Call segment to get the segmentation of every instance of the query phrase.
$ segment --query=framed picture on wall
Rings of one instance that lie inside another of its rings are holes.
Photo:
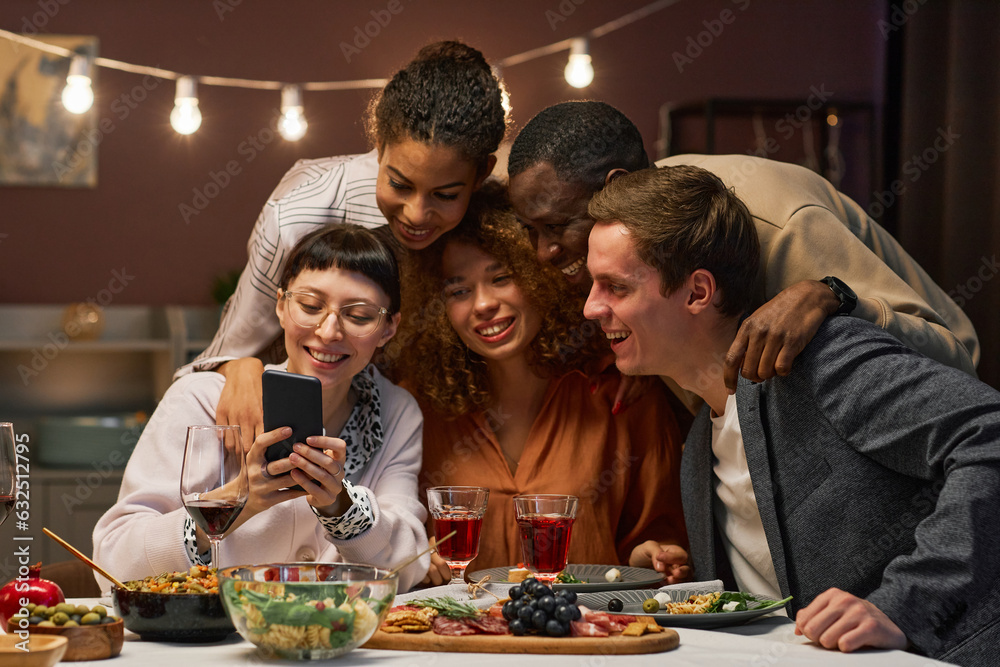
[[[0,40],[0,185],[19,186],[97,187],[97,105],[80,114],[73,114],[64,107],[61,99],[72,59],[6,40]],[[38,35],[35,39],[71,50],[92,60],[97,55],[98,38],[94,36]],[[97,68],[90,67],[90,77],[94,80]]]

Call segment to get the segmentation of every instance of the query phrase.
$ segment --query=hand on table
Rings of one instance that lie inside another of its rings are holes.
[[[451,579],[451,571],[446,561],[436,552],[432,552],[431,557],[430,568],[421,583],[436,586],[449,583]],[[430,546],[435,546],[435,537],[430,537],[429,542]]]
[[[651,568],[666,575],[665,584],[674,584],[693,580],[693,571],[689,564],[689,555],[681,546],[670,544],[663,544],[650,540],[635,546],[629,559],[629,565],[633,567],[640,567]]]
[[[262,396],[262,383],[263,363],[258,359],[252,357],[232,360],[221,365],[216,371],[225,377],[226,381],[217,406],[216,421],[217,425],[240,425],[244,451],[248,453],[256,438],[263,433]]]
[[[908,645],[907,638],[895,623],[872,603],[835,588],[831,588],[816,597],[810,605],[798,612],[795,618],[795,633],[804,636],[826,648],[849,652],[865,647],[888,649],[905,649]]]
[[[724,382],[730,393],[735,393],[739,374],[753,382],[761,382],[777,375],[784,376],[791,372],[793,361],[812,339],[825,319],[837,310],[840,304],[830,287],[819,281],[805,280],[788,287],[758,309],[743,321],[726,356],[724,366]]]

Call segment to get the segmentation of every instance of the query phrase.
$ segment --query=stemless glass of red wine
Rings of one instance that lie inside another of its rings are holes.
[[[482,520],[487,507],[489,492],[488,488],[469,486],[446,486],[427,489],[428,508],[434,519],[434,530],[438,553],[448,564],[451,571],[451,583],[464,584],[465,571],[469,563],[478,555]],[[441,539],[453,532],[453,536],[441,543]]]
[[[578,506],[578,498],[570,495],[546,494],[533,494],[514,496],[516,519],[519,527],[520,543],[525,565],[534,575],[536,579],[551,586],[558,574],[566,567],[572,527]]]
[[[181,498],[187,512],[209,538],[211,547],[211,567],[221,569],[219,551],[223,536],[242,511],[249,494],[249,484],[239,426],[212,426],[188,426],[180,484]]]
[[[13,424],[9,422],[1,422],[0,427],[0,501],[3,505],[2,514],[0,518],[0,525],[4,522],[11,512],[15,504],[16,467],[15,444]]]

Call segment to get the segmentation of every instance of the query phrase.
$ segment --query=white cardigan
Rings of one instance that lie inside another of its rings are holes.
[[[242,564],[297,561],[356,562],[391,568],[426,547],[425,509],[418,499],[417,478],[422,462],[422,416],[414,398],[369,366],[381,397],[383,444],[362,471],[347,478],[357,487],[364,487],[372,501],[375,523],[359,536],[345,540],[333,539],[319,522],[304,497],[281,503],[248,520],[224,538],[219,556],[223,567]],[[165,572],[188,569],[191,563],[184,547],[183,530],[187,514],[180,501],[180,475],[187,425],[214,424],[216,407],[225,379],[214,372],[197,372],[179,378],[168,390],[144,430],[126,468],[118,501],[101,519],[93,531],[94,560],[123,580],[138,579]],[[429,568],[429,555],[400,572],[399,591],[404,592],[421,580]]]

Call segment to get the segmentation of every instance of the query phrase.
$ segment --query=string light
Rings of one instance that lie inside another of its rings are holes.
[[[176,82],[175,105],[170,115],[170,123],[175,131],[183,135],[189,135],[198,130],[202,122],[202,116],[198,105],[197,90],[197,80],[191,76],[181,76]]]
[[[569,57],[564,72],[565,79],[572,86],[578,88],[585,88],[593,82],[594,72],[589,51],[589,46],[587,38],[574,38],[571,44]]]
[[[70,113],[77,114],[85,113],[93,106],[94,96],[91,79],[89,75],[89,64],[86,57],[81,55],[74,55],[71,61],[66,85],[62,91],[61,98],[63,105]]]
[[[505,113],[505,118],[509,119],[512,107],[508,90],[502,76],[502,67],[498,65],[495,65],[491,68],[495,79],[497,80],[501,93],[501,103]]]
[[[288,85],[283,88],[281,94],[281,118],[278,124],[279,133],[288,141],[297,141],[305,135],[308,125],[304,117],[301,88],[296,85]]]
[[[0,28],[0,38],[58,56],[72,59],[67,84],[62,94],[63,104],[72,113],[85,113],[94,102],[89,72],[91,65],[178,82],[175,106],[170,115],[171,124],[180,134],[191,134],[199,128],[202,120],[196,93],[197,84],[261,90],[282,90],[282,125],[287,125],[286,130],[278,129],[286,139],[293,141],[304,135],[307,126],[300,104],[285,104],[285,91],[288,87],[284,82],[203,75],[186,77],[174,71],[101,57],[89,59],[66,48]],[[502,101],[506,114],[510,112],[510,97],[500,74],[500,68],[510,67],[567,50],[571,53],[563,75],[572,86],[583,88],[590,84],[594,75],[589,50],[589,40],[602,37],[679,2],[679,0],[655,0],[647,5],[585,32],[582,36],[566,39],[497,60],[496,75],[501,87]],[[303,91],[333,91],[383,88],[387,83],[387,79],[362,79],[364,80],[304,82],[297,85],[299,100]],[[286,109],[291,110],[286,121]]]

